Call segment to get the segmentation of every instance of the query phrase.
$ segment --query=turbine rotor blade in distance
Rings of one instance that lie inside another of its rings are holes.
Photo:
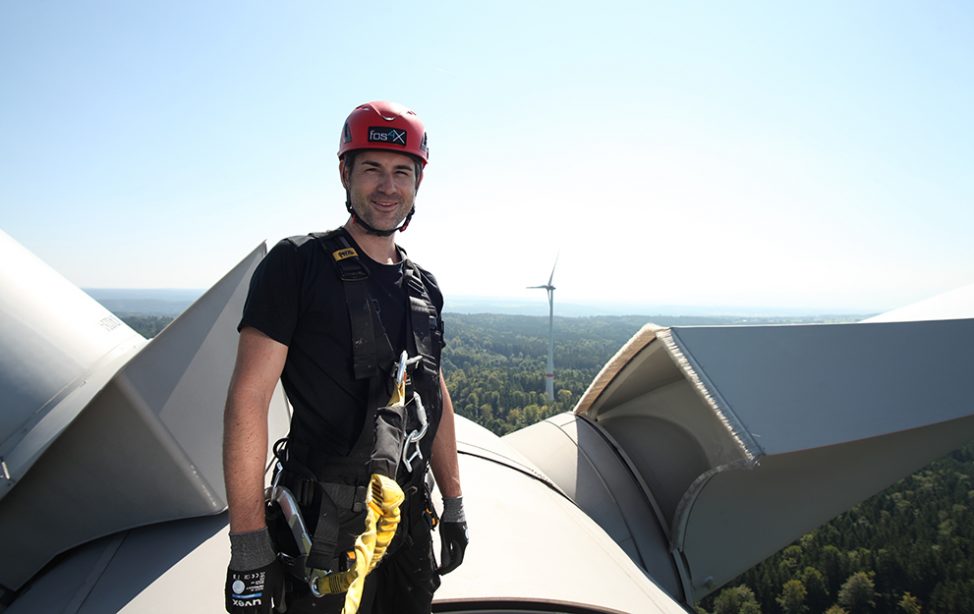
[[[559,254],[556,254],[556,258],[552,268],[548,283],[548,286],[551,286],[553,281],[553,276],[560,256],[560,252]]]

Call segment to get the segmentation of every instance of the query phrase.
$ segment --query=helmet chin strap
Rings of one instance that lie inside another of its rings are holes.
[[[347,192],[346,203],[346,208],[351,215],[355,223],[364,228],[368,234],[385,237],[389,236],[398,231],[403,233],[409,224],[415,211],[415,204],[410,210],[403,222],[399,227],[387,230],[381,230],[374,227],[363,220],[354,210],[351,205],[350,199]]]

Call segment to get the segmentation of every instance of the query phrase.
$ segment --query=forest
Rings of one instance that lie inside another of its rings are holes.
[[[937,461],[804,536],[720,589],[695,607],[698,614],[775,613],[842,613],[889,612],[974,613],[974,445],[969,445]],[[547,349],[547,317],[444,313],[447,343],[442,366],[457,412],[501,436],[564,411],[570,411],[604,363],[646,322],[662,325],[747,324],[852,320],[844,317],[798,319],[710,317],[635,316],[555,318],[555,402],[545,403],[543,374]],[[166,317],[119,314],[131,326],[147,337],[155,336],[171,319]]]

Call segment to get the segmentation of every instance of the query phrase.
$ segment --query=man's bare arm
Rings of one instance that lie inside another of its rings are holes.
[[[442,497],[458,497],[462,495],[457,454],[454,408],[441,370],[440,375],[440,383],[442,398],[442,415],[433,444],[431,462],[432,470]]]
[[[240,333],[235,367],[229,389],[224,418],[223,465],[229,508],[230,532],[235,533],[251,532],[265,527],[263,504],[264,475],[268,442],[268,411],[271,398],[284,366],[288,348],[252,327],[245,327]]]

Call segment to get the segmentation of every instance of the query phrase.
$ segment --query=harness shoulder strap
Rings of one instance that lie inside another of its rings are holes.
[[[349,315],[352,340],[353,367],[355,378],[359,380],[372,378],[379,373],[380,364],[391,364],[394,358],[392,349],[375,309],[373,309],[367,283],[369,272],[362,262],[358,253],[341,230],[334,230],[326,233],[315,233],[314,236],[319,239],[325,252],[335,265],[342,283]]]
[[[436,309],[423,282],[418,267],[407,258],[404,258],[404,265],[409,299],[411,327],[417,351],[422,357],[422,365],[425,373],[436,381],[439,369],[439,350],[442,343],[442,332],[439,325]]]

